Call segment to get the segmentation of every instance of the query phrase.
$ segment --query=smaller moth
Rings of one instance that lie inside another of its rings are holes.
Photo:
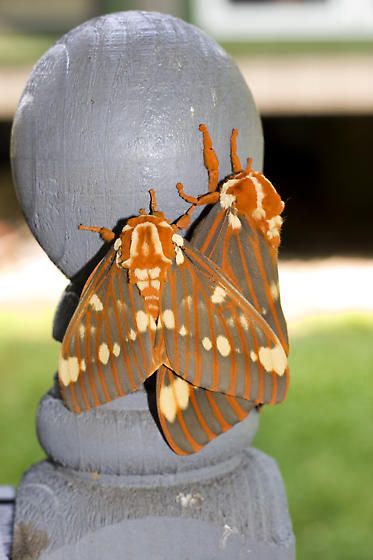
[[[62,342],[58,375],[63,398],[68,408],[76,414],[137,390],[147,378],[159,369],[172,373],[172,391],[177,400],[170,398],[171,393],[167,384],[157,394],[157,407],[163,416],[176,424],[182,410],[186,410],[195,387],[205,389],[215,402],[226,401],[233,397],[249,403],[249,408],[260,402],[263,394],[272,390],[274,378],[287,376],[288,368],[286,354],[278,338],[263,318],[241,294],[219,267],[187,242],[180,234],[180,228],[184,225],[185,216],[172,225],[157,208],[154,190],[150,192],[151,210],[149,215],[142,209],[137,217],[129,219],[119,235],[104,227],[81,226],[82,229],[99,233],[102,239],[111,244],[107,254],[98,265],[89,278]],[[186,453],[197,451],[191,444]]]
[[[191,205],[184,217],[183,226],[187,227],[196,206],[211,205],[210,209],[194,230],[191,239],[191,245],[216,263],[240,292],[264,318],[280,340],[284,353],[288,353],[288,341],[286,324],[281,307],[277,266],[277,250],[280,243],[280,233],[284,204],[272,184],[263,174],[252,169],[252,160],[248,158],[246,168],[242,168],[237,152],[237,129],[231,130],[230,149],[232,174],[219,182],[219,163],[206,125],[201,124],[199,128],[203,135],[203,148],[204,162],[208,172],[208,193],[195,198],[186,194],[181,183],[177,185],[178,194]],[[189,385],[189,399],[185,401],[178,400],[178,378],[169,370],[161,367],[157,376],[157,402],[162,393],[174,404],[168,408],[175,413],[167,417],[158,406],[158,412],[163,432],[171,448],[179,454],[186,454],[196,451],[246,417],[256,404],[273,404],[283,401],[287,393],[289,378],[288,372],[282,376],[272,375],[271,383],[268,376],[261,379],[262,385],[250,395],[255,401],[216,393]],[[220,296],[217,292],[214,299],[215,303],[219,301]],[[255,359],[256,352],[252,351],[251,358]]]

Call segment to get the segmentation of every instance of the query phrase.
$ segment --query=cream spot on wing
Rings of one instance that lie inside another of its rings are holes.
[[[102,302],[98,296],[96,295],[98,294],[93,294],[90,299],[89,302],[89,303],[92,307],[94,311],[101,311],[103,310],[103,306]]]
[[[98,356],[100,361],[103,365],[106,365],[108,363],[110,354],[109,351],[108,345],[106,343],[102,343],[99,348]]]
[[[267,372],[271,372],[273,371],[280,376],[284,375],[287,365],[287,358],[284,350],[281,345],[277,345],[272,348],[264,347],[259,348],[259,360]]]
[[[230,226],[233,230],[237,230],[241,229],[241,222],[237,215],[232,212],[230,212],[228,216],[228,221]]]
[[[253,351],[250,352],[250,357],[253,362],[256,362],[258,358],[257,354]]]
[[[157,325],[153,317],[150,314],[149,319],[149,328],[152,330],[156,330]],[[150,307],[153,307],[154,309],[158,309],[158,306],[150,304],[149,308]]]
[[[139,310],[136,314],[136,322],[139,332],[145,332],[147,329],[149,321],[149,318],[147,314],[143,310]]]
[[[68,365],[68,361],[63,358],[62,359],[62,355],[60,355],[59,360],[58,371],[58,375],[59,379],[63,384],[64,386],[68,386],[70,382],[70,375]]]
[[[189,308],[191,308],[193,301],[191,296],[189,294],[187,297],[183,298],[182,303]]]
[[[115,357],[118,357],[120,354],[121,348],[120,350],[120,346],[116,341],[113,345],[113,347],[112,351]]]
[[[188,334],[185,325],[182,325],[180,329],[179,330],[179,334],[182,336],[186,336]]]
[[[222,303],[225,299],[226,295],[226,291],[222,288],[220,286],[216,286],[212,295],[211,298],[212,303]]]
[[[153,267],[155,268],[151,268],[148,270],[150,278],[153,279],[155,279],[159,277],[160,273],[161,272],[160,267]]]
[[[114,244],[114,250],[118,251],[120,248],[122,244],[122,242],[120,238],[117,238]]]
[[[239,318],[241,325],[246,332],[249,328],[249,324],[247,319],[242,313]]]
[[[134,270],[134,274],[138,280],[144,280],[148,278],[148,271],[147,269],[135,268]]]
[[[178,376],[173,383],[173,390],[174,388],[177,403],[180,409],[184,410],[187,408],[189,400],[189,387],[188,383]]]
[[[140,280],[136,283],[140,291],[141,291],[143,290],[149,286],[149,281],[147,280]]]
[[[279,287],[277,283],[273,282],[272,282],[270,286],[270,291],[274,299],[276,300],[278,299],[280,294],[279,293]]]
[[[172,240],[178,247],[182,247],[184,244],[184,238],[180,235],[176,233],[172,236]]]
[[[230,344],[228,340],[225,336],[221,335],[219,335],[216,340],[219,353],[224,357],[226,357],[230,354],[231,350],[231,348]]]
[[[82,359],[80,363],[80,367],[81,371],[85,372],[86,370],[86,364],[85,359]]]
[[[129,332],[128,336],[130,340],[135,341],[137,337],[136,333],[132,328]]]
[[[177,409],[176,400],[171,386],[167,386],[163,385],[160,390],[159,403],[161,413],[164,415],[168,422],[173,423],[176,417],[176,413]]]
[[[60,356],[59,363],[59,368],[58,375],[59,373],[59,378],[65,386],[69,385],[71,382],[75,382],[78,378],[80,369],[79,364],[77,357],[69,357],[65,359]]]
[[[158,280],[151,280],[151,283],[150,281],[151,286],[155,288],[156,290],[160,290],[160,281]]]
[[[211,350],[212,346],[212,342],[211,341],[208,337],[204,337],[202,340],[202,344],[206,351],[207,349],[207,351]]]
[[[128,225],[126,225],[122,228],[122,232],[125,232],[133,229],[133,227]]]
[[[173,311],[171,309],[167,309],[163,312],[162,316],[163,322],[167,329],[174,329],[175,327],[175,319]]]
[[[85,327],[82,323],[79,327],[79,332],[81,340],[82,339],[84,338],[85,331]]]

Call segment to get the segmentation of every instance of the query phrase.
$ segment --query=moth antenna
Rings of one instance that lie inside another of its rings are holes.
[[[208,171],[208,175],[209,179],[208,184],[208,192],[214,192],[217,190],[219,177],[219,162],[215,152],[213,148],[211,138],[208,131],[206,124],[200,124],[199,129],[203,134],[203,148],[204,162],[205,166]]]
[[[80,230],[91,231],[97,233],[99,233],[100,237],[106,242],[110,242],[113,241],[116,236],[116,235],[113,231],[109,229],[104,227],[88,226],[87,226],[80,224],[79,227]]]
[[[233,173],[238,173],[243,170],[242,169],[241,163],[239,157],[237,153],[237,141],[238,131],[235,127],[234,129],[233,127],[230,139],[230,153],[232,169]]]
[[[157,207],[155,191],[154,189],[150,189],[149,191],[150,197],[150,205],[151,213],[153,214],[157,212]]]

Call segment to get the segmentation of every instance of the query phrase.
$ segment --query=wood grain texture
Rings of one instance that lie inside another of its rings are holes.
[[[11,155],[17,194],[32,232],[55,264],[70,278],[96,253],[101,244],[97,236],[77,231],[80,223],[112,227],[121,219],[137,213],[138,209],[148,204],[148,188],[157,189],[159,206],[172,221],[188,207],[175,193],[176,181],[182,181],[195,196],[205,190],[206,174],[201,157],[201,142],[198,126],[200,122],[207,123],[214,138],[222,175],[229,173],[229,135],[233,126],[240,129],[239,152],[243,159],[248,153],[253,157],[256,168],[261,169],[263,148],[261,125],[251,94],[235,63],[213,40],[195,27],[175,18],[162,14],[142,12],[123,12],[105,16],[86,22],[63,37],[42,57],[33,70],[19,103],[13,126]]]

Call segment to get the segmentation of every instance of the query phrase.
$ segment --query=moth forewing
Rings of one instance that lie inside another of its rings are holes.
[[[138,217],[129,219],[118,237],[106,228],[84,226],[80,228],[99,233],[105,241],[113,242],[113,246],[88,279],[77,308],[69,325],[62,343],[58,374],[62,395],[68,407],[75,412],[80,412],[99,405],[138,389],[142,384],[162,363],[162,343],[156,335],[161,290],[167,276],[167,269],[177,257],[177,251],[172,240],[175,231],[162,213],[157,211],[154,193],[151,192],[151,215],[141,211]]]
[[[170,367],[175,373],[196,386],[261,403],[266,402],[276,402],[284,396],[288,372],[286,354],[279,340],[268,324],[254,308],[238,291],[215,264],[185,241],[183,246],[184,262],[180,265],[173,264],[168,271],[168,289],[162,294],[161,309],[166,352]]]
[[[109,255],[93,276],[84,292],[76,311],[71,320],[62,343],[59,366],[59,378],[62,395],[68,407],[76,413],[92,408],[138,389],[147,377],[152,374],[157,365],[153,363],[153,333],[150,327],[150,317],[145,307],[145,303],[136,286],[130,284],[123,279],[123,272],[115,264],[115,251],[111,250]]]

